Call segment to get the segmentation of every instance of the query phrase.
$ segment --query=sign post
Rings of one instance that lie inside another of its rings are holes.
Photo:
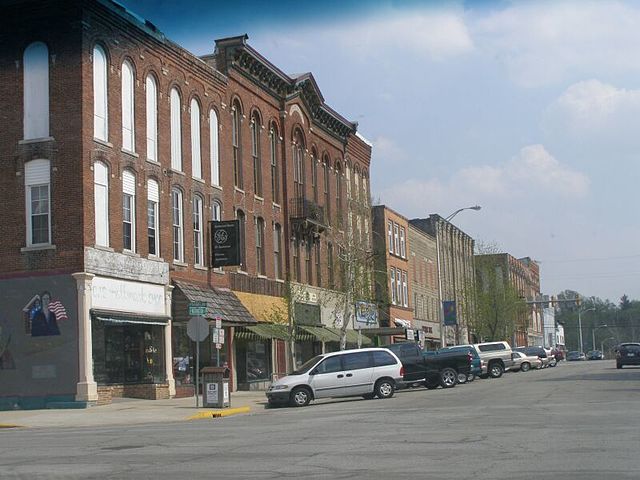
[[[220,350],[224,342],[224,330],[222,327],[222,318],[219,316],[215,316],[215,328],[213,334],[212,343],[214,343],[216,348],[216,366],[220,367]]]
[[[209,324],[207,320],[199,315],[190,319],[187,325],[187,333],[190,339],[196,342],[196,354],[195,377],[196,381],[195,386],[196,408],[199,408],[199,371],[200,361],[199,363],[200,351],[199,346],[201,341],[205,340],[209,334]]]

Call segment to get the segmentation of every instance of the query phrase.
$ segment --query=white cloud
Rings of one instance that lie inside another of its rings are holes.
[[[372,159],[372,163],[381,162],[395,163],[404,161],[408,159],[408,155],[406,151],[399,146],[392,138],[382,135],[377,137],[373,140]]]
[[[471,28],[473,38],[478,48],[505,65],[514,81],[523,86],[532,87],[553,84],[572,77],[590,77],[604,71],[614,74],[640,72],[637,46],[640,42],[640,11],[630,5],[615,1],[564,1],[559,2],[515,3],[505,9],[494,12],[477,20]]]

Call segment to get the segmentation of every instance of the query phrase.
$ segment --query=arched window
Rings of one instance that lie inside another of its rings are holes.
[[[174,261],[183,262],[184,257],[183,238],[183,200],[182,193],[179,189],[175,188],[172,191],[172,215],[173,237],[173,255]]]
[[[347,161],[345,164],[345,175],[346,189],[347,197],[350,198],[351,196],[351,167],[349,162]]]
[[[23,57],[23,69],[24,103],[23,107],[24,119],[23,124],[25,140],[49,137],[49,56],[47,46],[41,42],[34,42],[25,49]]]
[[[241,120],[240,120],[242,113],[240,103],[236,100],[233,104],[231,111],[232,121],[232,154],[233,162],[234,186],[241,189],[243,188],[243,181],[241,153]]]
[[[136,187],[136,181],[135,176],[130,170],[124,170],[122,177],[123,205],[123,249],[129,251],[135,252],[136,226],[136,203],[135,199]]]
[[[192,98],[190,106],[191,132],[192,170],[192,176],[201,180],[202,176],[201,151],[201,137],[200,114],[200,107],[198,101],[194,98]]]
[[[279,178],[278,153],[278,134],[277,127],[272,122],[269,134],[270,155],[271,177],[271,185],[272,201],[275,203],[280,203],[279,184],[280,183]]]
[[[274,225],[274,237],[273,241],[274,255],[274,274],[276,279],[282,279],[282,258],[281,254],[282,240],[282,229],[280,224],[276,223]]]
[[[255,225],[256,229],[256,235],[255,239],[256,243],[256,255],[257,275],[266,275],[265,263],[264,240],[264,219],[257,216]]]
[[[316,204],[318,203],[318,190],[317,167],[317,154],[314,149],[312,151],[310,165],[311,163],[311,179],[312,187],[313,199]]]
[[[51,244],[51,222],[50,179],[50,160],[40,159],[25,162],[25,190],[27,246],[47,245]]]
[[[220,221],[222,217],[221,213],[222,209],[222,206],[219,201],[215,200],[212,204],[212,220],[216,221]]]
[[[158,160],[157,146],[158,140],[157,117],[157,86],[156,81],[153,75],[148,75],[146,79],[146,126],[147,146],[146,153],[149,160],[157,162]]]
[[[367,173],[364,171],[362,173],[362,200],[365,206],[369,206],[369,195]]]
[[[297,130],[294,136],[293,152],[294,166],[294,197],[300,199],[305,197],[304,184],[304,179],[305,175],[304,170],[304,140],[301,132]]]
[[[340,162],[336,162],[335,169],[335,182],[336,208],[336,212],[339,220],[342,221],[342,173],[341,166]]]
[[[236,217],[239,221],[240,253],[240,269],[244,271],[248,270],[247,269],[246,264],[246,218],[245,213],[241,210],[236,210]]]
[[[158,256],[160,255],[159,238],[160,240],[159,229],[159,185],[155,180],[149,179],[147,183],[147,204],[148,226],[148,232],[147,230],[149,255]]]
[[[261,122],[260,117],[257,111],[254,111],[251,118],[251,138],[252,150],[253,172],[253,180],[254,194],[260,197],[263,197],[261,162],[260,134],[261,130]]]
[[[182,171],[181,122],[181,101],[179,92],[176,88],[172,88],[170,92],[170,125],[171,147],[171,169],[178,171]]]
[[[94,105],[94,137],[105,142],[108,141],[108,85],[107,76],[108,70],[107,57],[102,47],[96,45],[93,50],[93,83]]]
[[[109,246],[109,203],[108,198],[109,186],[109,175],[108,168],[103,162],[94,162],[94,199],[95,235],[95,244],[101,246]]]
[[[358,167],[357,164],[354,170],[354,191],[355,195],[354,196],[356,201],[359,201],[360,197],[360,180],[359,182],[360,172]]]
[[[121,73],[122,87],[122,147],[129,152],[135,152],[135,131],[134,127],[135,123],[134,118],[134,73],[133,68],[129,62],[125,61],[122,65]]]
[[[198,195],[193,196],[193,225],[194,247],[194,264],[200,266],[204,266],[204,252],[203,229],[203,199]]]
[[[329,173],[330,167],[329,158],[325,157],[322,163],[323,178],[324,194],[324,205],[326,218],[328,222],[331,222],[331,217],[330,194],[330,180]]]
[[[218,124],[218,116],[215,110],[211,108],[209,115],[210,141],[211,174],[211,183],[216,186],[220,186],[220,176],[219,153]]]

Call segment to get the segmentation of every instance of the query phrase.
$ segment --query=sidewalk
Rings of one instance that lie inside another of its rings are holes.
[[[84,409],[55,409],[32,410],[0,411],[0,427],[7,428],[13,426],[34,428],[51,427],[87,427],[125,425],[151,423],[210,420],[216,417],[236,414],[249,413],[253,414],[265,412],[267,402],[264,392],[235,392],[231,394],[231,407],[226,409],[195,408],[195,397],[163,400],[116,399],[109,405],[91,407]]]

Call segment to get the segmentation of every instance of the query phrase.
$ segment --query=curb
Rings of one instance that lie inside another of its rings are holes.
[[[186,420],[210,419],[230,416],[243,413],[250,413],[250,407],[246,406],[245,407],[231,408],[224,410],[210,410],[197,413],[186,418]]]
[[[0,423],[0,429],[20,428],[21,428],[25,427],[23,425],[11,424],[4,424]]]

